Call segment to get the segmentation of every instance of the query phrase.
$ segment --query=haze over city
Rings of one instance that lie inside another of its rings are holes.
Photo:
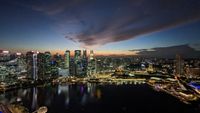
[[[148,53],[151,51],[155,51],[158,49],[161,51],[167,50],[173,48],[178,48],[178,52],[183,53],[184,48],[195,51],[191,54],[199,55],[200,45],[200,33],[199,35],[200,27],[200,1],[196,0],[178,0],[172,1],[164,0],[128,0],[124,1],[120,0],[62,0],[52,0],[48,1],[38,0],[31,1],[23,0],[18,1],[14,0],[0,0],[0,17],[0,35],[1,39],[0,44],[2,49],[7,49],[16,52],[25,52],[29,50],[50,51],[54,53],[58,52],[62,53],[66,49],[72,50],[79,49],[94,49],[98,55],[137,55],[144,54],[145,49]],[[165,50],[161,50],[164,46]]]

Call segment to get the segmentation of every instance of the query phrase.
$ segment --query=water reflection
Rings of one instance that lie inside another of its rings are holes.
[[[9,104],[13,103],[17,103],[26,107],[29,109],[29,112],[32,112],[42,106],[46,106],[48,109],[48,113],[134,113],[132,112],[141,113],[147,113],[151,112],[158,113],[198,113],[199,110],[194,109],[194,106],[186,105],[182,103],[177,99],[165,93],[157,92],[149,87],[149,86],[145,84],[135,85],[103,85],[91,84],[89,83],[84,85],[80,84],[67,85],[41,86],[35,87],[27,89],[21,89],[10,91],[0,95],[0,103]]]
[[[88,83],[87,85],[63,85],[65,86],[59,85],[57,89],[58,89],[58,93],[56,94],[61,95],[63,95],[65,100],[65,107],[69,107],[68,106],[70,103],[75,104],[85,105],[86,104],[89,102],[92,102],[98,100],[96,99],[100,99],[101,96],[99,92],[101,92],[101,90],[96,87],[96,84],[92,84]],[[76,103],[73,102],[78,102]]]
[[[33,90],[32,93],[33,91],[32,100],[32,105],[31,106],[32,110],[36,110],[38,108],[37,101],[37,92],[38,94],[37,89],[35,86],[32,90]]]
[[[83,106],[89,103],[95,102],[101,99],[101,90],[95,85],[97,84],[93,84],[87,83],[89,84],[81,85],[62,85],[43,87],[35,87],[27,89],[20,89],[8,92],[0,95],[0,102],[6,104],[19,103],[26,107],[32,112],[38,109],[39,107],[44,106],[51,107],[53,104],[53,106],[58,108],[61,107],[68,108],[71,106]]]

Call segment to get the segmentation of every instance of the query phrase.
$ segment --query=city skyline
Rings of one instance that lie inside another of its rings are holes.
[[[1,14],[0,22],[1,24],[0,29],[1,45],[0,49],[9,50],[15,52],[26,52],[30,50],[37,50],[42,52],[46,51],[50,51],[53,53],[60,53],[64,54],[64,50],[77,50],[90,49],[94,50],[97,55],[141,55],[146,49],[149,53],[151,50],[156,51],[156,48],[165,48],[165,50],[169,50],[174,47],[179,47],[180,54],[184,52],[184,48],[188,48],[194,50],[197,54],[194,55],[199,56],[200,44],[200,36],[199,32],[200,28],[200,16],[199,7],[200,1],[196,0],[189,1],[185,0],[177,0],[173,2],[169,1],[153,0],[155,1],[142,0],[128,1],[104,1],[106,0],[98,1],[79,1],[81,0],[69,1],[61,0],[48,2],[36,0],[37,1],[21,1],[11,0],[9,1],[0,1],[1,5],[0,16]]]
[[[194,113],[199,113],[200,109],[200,0],[0,0],[0,113],[69,113],[134,113]]]

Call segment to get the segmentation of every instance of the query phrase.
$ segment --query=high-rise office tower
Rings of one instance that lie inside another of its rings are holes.
[[[45,65],[44,63],[45,67],[45,74],[49,75],[50,73],[51,75],[51,53],[47,51],[47,52],[44,53],[45,57]]]
[[[81,59],[81,50],[75,50],[74,58],[75,62],[79,62]]]
[[[51,58],[51,53],[50,52],[46,52],[44,53],[38,53],[37,56],[37,60],[38,72],[38,76],[40,79],[44,79],[48,77],[46,76],[50,76],[51,72],[51,64],[50,66]]]
[[[70,62],[70,67],[69,71],[70,69],[69,73],[70,71],[70,76],[75,76],[75,70],[76,72],[75,68],[75,64],[74,59],[71,59]]]
[[[83,50],[83,54],[82,58],[85,59],[87,59],[87,50]]]
[[[56,67],[58,68],[62,67],[62,56],[58,53],[57,52],[55,56],[54,54],[54,60],[56,63]]]
[[[184,74],[184,63],[180,55],[176,55],[176,67],[175,74],[178,76],[183,76]]]
[[[82,68],[81,55],[81,50],[75,50],[74,59],[75,75],[76,76],[81,76],[82,72]]]
[[[66,76],[68,76],[70,73],[70,51],[68,50],[66,50],[64,56],[64,66],[62,72],[63,70],[63,75]]]
[[[26,53],[26,57],[27,71],[27,78],[28,78],[32,79],[33,71],[33,56],[34,52],[32,51],[30,51]]]
[[[66,50],[64,56],[64,67],[65,69],[69,69],[70,65],[70,51],[68,50]]]
[[[27,72],[28,76],[26,77],[33,79],[33,80],[37,80],[38,78],[38,69],[37,60],[37,56],[38,52],[37,52],[29,51],[31,52],[27,52],[26,55],[27,68]]]
[[[85,50],[83,50],[82,63],[82,69],[83,67],[82,72],[83,76],[86,76],[87,74],[87,68],[88,62],[87,55],[87,51]]]
[[[88,64],[88,68],[87,72],[88,74],[86,75],[91,76],[95,76],[96,72],[96,61],[94,57],[94,53],[93,50],[90,50],[89,59]]]
[[[45,70],[46,72],[45,63],[45,54],[43,53],[38,53],[37,56],[37,60],[38,74],[40,79],[44,79],[45,77]]]

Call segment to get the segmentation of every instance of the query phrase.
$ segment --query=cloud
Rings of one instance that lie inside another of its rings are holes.
[[[153,57],[168,58],[174,58],[176,54],[180,54],[183,58],[199,58],[200,56],[200,51],[197,50],[191,47],[191,46],[187,44],[185,45],[172,46],[168,47],[163,47],[151,48],[155,51],[149,51],[149,49],[143,49],[131,50],[129,51],[136,52],[137,52],[137,55],[142,56],[149,57]]]
[[[33,10],[39,11],[51,16],[56,15],[65,11],[70,8],[72,8],[76,6],[77,4],[81,3],[81,0],[67,0],[69,1],[63,0],[58,0],[54,1],[49,1],[47,4],[46,1],[40,1],[34,2],[37,4],[33,4],[32,7]]]
[[[200,0],[125,0],[98,0],[66,0],[58,0],[47,3],[40,1],[39,3],[32,5],[33,10],[41,12],[47,15],[51,18],[55,19],[55,25],[57,30],[63,34],[65,34],[65,38],[80,44],[85,47],[90,47],[102,45],[109,43],[127,40],[135,38],[140,35],[151,33],[174,27],[191,22],[200,20]]]
[[[189,46],[195,49],[195,50],[200,51],[200,44],[198,43],[194,43],[196,44],[190,44]]]

